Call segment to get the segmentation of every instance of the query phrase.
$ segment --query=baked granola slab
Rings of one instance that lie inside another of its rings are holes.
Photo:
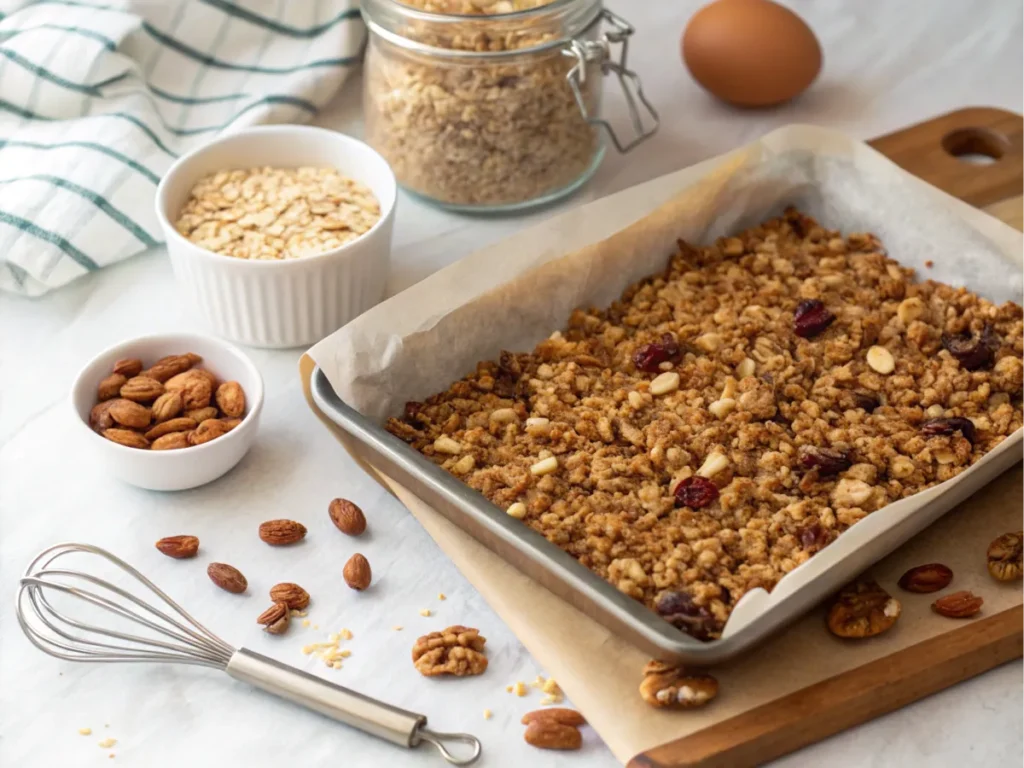
[[[767,588],[876,509],[957,475],[1022,426],[1022,307],[1011,302],[998,306],[966,290],[927,280],[915,283],[913,270],[899,266],[873,234],[841,235],[790,209],[783,216],[704,248],[680,242],[665,271],[628,288],[610,308],[573,311],[568,327],[539,344],[531,354],[506,352],[422,403],[407,403],[403,417],[389,419],[386,428],[609,581],[697,638],[717,638],[735,603],[752,587]]]

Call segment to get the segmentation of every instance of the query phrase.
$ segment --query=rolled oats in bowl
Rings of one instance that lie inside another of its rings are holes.
[[[382,216],[378,199],[367,186],[327,167],[278,168],[257,167],[220,171],[203,177],[192,189],[175,223],[175,228],[194,244],[213,252],[240,259],[277,260],[298,258],[332,250],[367,233]]]
[[[604,153],[600,127],[602,74],[625,63],[611,61],[611,43],[623,43],[633,28],[601,8],[599,0],[391,0],[369,0],[362,6],[371,32],[365,68],[364,103],[367,141],[388,161],[403,187],[444,206],[457,209],[502,210],[550,201],[576,189],[596,170]]]

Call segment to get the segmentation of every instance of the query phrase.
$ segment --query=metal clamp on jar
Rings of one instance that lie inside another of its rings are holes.
[[[627,65],[628,38],[635,32],[625,20],[601,7],[601,0],[500,0],[481,10],[482,3],[456,0],[363,0],[363,14],[371,33],[366,62],[364,95],[367,141],[389,161],[400,184],[413,193],[451,209],[477,211],[510,211],[543,204],[570,194],[591,177],[603,159],[605,131],[618,151],[627,152],[658,130],[658,114],[643,94],[640,79]],[[617,76],[631,116],[633,135],[623,140],[601,116],[601,91],[604,74]]]

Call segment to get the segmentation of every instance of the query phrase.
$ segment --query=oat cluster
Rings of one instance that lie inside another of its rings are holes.
[[[488,206],[512,204],[537,198],[564,188],[584,174],[600,148],[598,134],[584,121],[565,78],[574,61],[556,49],[491,60],[474,58],[460,60],[404,50],[376,37],[367,52],[364,89],[367,141],[387,159],[401,184],[415,192],[447,204]],[[504,21],[492,15],[545,4],[537,0],[489,3],[482,0],[409,0],[406,4],[429,11],[469,14],[465,22],[441,25],[423,21],[411,22],[399,32],[407,38],[442,50],[488,52],[515,52],[562,36],[556,22],[543,19]],[[582,88],[589,112],[594,115],[599,107],[601,83],[600,68],[591,67]]]
[[[665,271],[630,287],[608,310],[576,309],[566,327],[528,353],[505,353],[422,403],[409,403],[402,417],[388,420],[388,429],[607,580],[698,638],[716,638],[736,602],[753,587],[771,588],[783,577],[868,514],[960,473],[1022,426],[1022,308],[1011,302],[998,306],[964,289],[915,279],[912,270],[899,266],[873,234],[840,235],[793,210],[783,216],[704,248],[680,242]]]
[[[369,188],[334,169],[313,167],[283,168],[261,167],[220,172],[204,177],[192,189],[175,225],[181,234],[200,247],[227,256],[244,259],[278,260],[298,258],[331,250],[357,238],[371,229],[381,217],[380,203]]]

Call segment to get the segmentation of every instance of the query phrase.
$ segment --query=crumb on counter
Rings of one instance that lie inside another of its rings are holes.
[[[437,599],[441,601],[447,600],[446,599],[446,595],[443,593],[439,593]]]
[[[82,735],[87,736],[92,734],[92,729],[88,727],[85,727],[78,729],[78,733]]]
[[[112,747],[117,744],[117,739],[109,737],[98,742],[98,746],[102,748],[108,748]]]
[[[424,617],[428,617],[432,615],[430,609],[423,609],[419,611],[419,614]]]
[[[484,709],[483,712],[484,719],[487,720],[491,719],[492,715],[492,711],[489,709]]]

